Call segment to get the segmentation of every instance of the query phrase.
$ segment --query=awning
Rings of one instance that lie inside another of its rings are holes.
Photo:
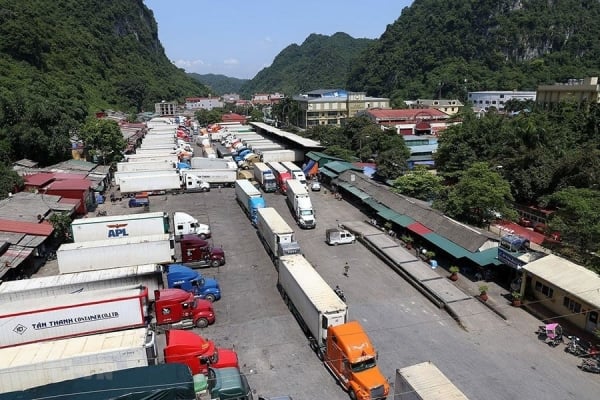
[[[372,208],[377,212],[384,212],[390,209],[387,208],[387,207],[382,204],[377,202],[376,200],[371,197],[364,199],[363,202],[368,205]]]
[[[384,209],[386,210],[382,210],[378,212],[378,215],[382,218],[386,220],[392,221],[395,216],[397,216],[397,213],[394,211],[388,208]]]
[[[418,222],[415,222],[407,226],[407,229],[421,236],[427,235],[428,234],[433,232],[428,228]]]
[[[331,178],[337,178],[338,176],[339,175],[334,172],[325,168],[321,168],[320,167],[319,172]]]
[[[471,253],[466,257],[468,258],[480,266],[493,265],[501,265],[504,263],[498,259],[498,248],[492,248],[479,252]]]
[[[432,232],[423,236],[423,238],[447,253],[458,259],[458,258],[467,257],[472,254],[462,247],[440,235]]]
[[[392,219],[392,221],[399,225],[403,227],[407,227],[416,221],[413,220],[413,219],[405,215],[395,213],[395,215]]]
[[[362,200],[366,199],[370,197],[368,194],[362,191],[351,184],[350,184],[346,182],[340,182],[338,185],[350,193]]]

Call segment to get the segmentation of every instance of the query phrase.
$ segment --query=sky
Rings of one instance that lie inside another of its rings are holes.
[[[387,26],[399,18],[403,8],[411,5],[413,0],[372,0],[364,2],[353,0],[299,0],[295,1],[275,0],[242,1],[204,0],[144,0],[144,4],[151,10],[158,25],[158,35],[167,56],[175,65],[189,73],[208,74],[217,74],[243,79],[251,79],[261,70],[271,65],[274,59],[283,49],[292,44],[301,45],[308,36],[313,33],[331,36],[337,32],[344,32],[355,38],[377,39],[383,34]]]

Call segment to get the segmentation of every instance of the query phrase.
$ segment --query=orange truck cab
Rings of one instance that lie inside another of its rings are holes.
[[[169,328],[191,328],[193,327],[204,328],[215,322],[215,315],[213,307],[210,301],[195,298],[194,294],[181,289],[164,289],[155,291],[155,316],[157,325],[168,325]]]
[[[364,330],[358,321],[352,321],[344,324],[328,327],[326,343],[326,350],[323,354],[323,360],[326,366],[334,375],[344,389],[348,391],[351,398],[361,400],[384,399],[388,396],[390,388],[388,381],[377,366],[377,353]]]
[[[186,364],[192,372],[192,375],[202,374],[207,375],[209,367],[218,368],[234,367],[239,368],[239,364],[237,354],[233,350],[216,347],[214,341],[208,340],[190,331],[176,330],[166,331],[166,346],[164,350],[165,363],[179,363]]]

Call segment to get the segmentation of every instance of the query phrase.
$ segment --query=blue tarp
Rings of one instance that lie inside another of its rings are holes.
[[[314,160],[310,159],[308,163],[303,169],[303,173],[306,175],[308,175],[313,166],[314,166],[315,162]]]

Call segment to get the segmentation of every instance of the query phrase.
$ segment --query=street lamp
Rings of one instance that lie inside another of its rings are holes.
[[[359,138],[359,157],[361,160],[362,162],[362,143],[363,139],[367,139],[370,138],[370,135],[366,135],[368,136],[360,137]]]

